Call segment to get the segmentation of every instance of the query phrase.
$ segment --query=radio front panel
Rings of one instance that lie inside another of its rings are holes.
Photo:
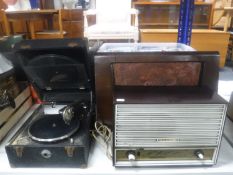
[[[114,162],[115,166],[135,166],[168,165],[213,165],[216,161],[221,139],[225,116],[226,108],[226,104],[115,104],[115,118],[114,141]]]

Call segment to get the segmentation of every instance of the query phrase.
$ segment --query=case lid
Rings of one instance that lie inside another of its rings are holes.
[[[90,87],[90,63],[88,55],[87,44],[85,40],[77,39],[53,39],[51,40],[34,40],[24,41],[16,45],[16,49],[22,66],[26,74],[31,82],[36,85],[39,89],[44,90],[52,91],[53,90],[71,90],[78,89],[76,90],[89,89]]]
[[[53,55],[49,54],[47,55],[41,55],[30,61],[27,66],[24,67],[24,69],[31,82],[34,82],[40,89],[47,90],[52,90],[79,89],[81,90],[89,88],[89,81],[86,70],[84,64],[81,64],[77,62],[74,62],[71,58],[59,55]]]

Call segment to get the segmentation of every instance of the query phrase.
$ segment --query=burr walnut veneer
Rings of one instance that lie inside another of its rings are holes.
[[[169,87],[173,86],[186,87],[206,87],[214,91],[217,91],[219,56],[217,52],[133,52],[123,53],[117,52],[119,53],[97,53],[94,59],[95,65],[95,83],[97,107],[97,118],[112,127],[113,121],[113,82],[117,86],[151,86],[155,87],[158,86],[162,87],[164,86]],[[112,75],[113,73],[119,75],[113,80]],[[140,79],[135,78],[140,76]]]

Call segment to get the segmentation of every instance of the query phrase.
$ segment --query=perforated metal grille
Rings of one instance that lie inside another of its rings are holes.
[[[219,144],[223,127],[226,108],[225,104],[119,104],[115,106],[115,146],[120,147],[171,147],[204,146],[216,146]]]

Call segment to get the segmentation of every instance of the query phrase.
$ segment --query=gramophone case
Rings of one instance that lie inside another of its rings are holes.
[[[91,119],[92,117],[90,113],[89,113],[84,120],[81,120],[80,127],[78,130],[78,132],[71,137],[67,139],[60,141],[52,143],[43,143],[32,141],[28,136],[28,129],[31,123],[38,119],[43,112],[43,108],[41,105],[32,115],[18,131],[6,146],[6,150],[10,165],[14,168],[21,167],[42,167],[40,168],[47,167],[64,167],[83,168],[87,167],[89,153],[90,139],[89,134]]]
[[[70,167],[83,168],[87,167],[91,139],[90,136],[91,123],[94,116],[93,92],[92,87],[90,71],[90,63],[87,45],[87,41],[83,39],[54,39],[50,40],[27,40],[17,44],[16,47],[17,49],[16,54],[26,75],[38,94],[42,102],[40,106],[28,119],[24,124],[16,133],[5,147],[9,162],[12,167]]]

